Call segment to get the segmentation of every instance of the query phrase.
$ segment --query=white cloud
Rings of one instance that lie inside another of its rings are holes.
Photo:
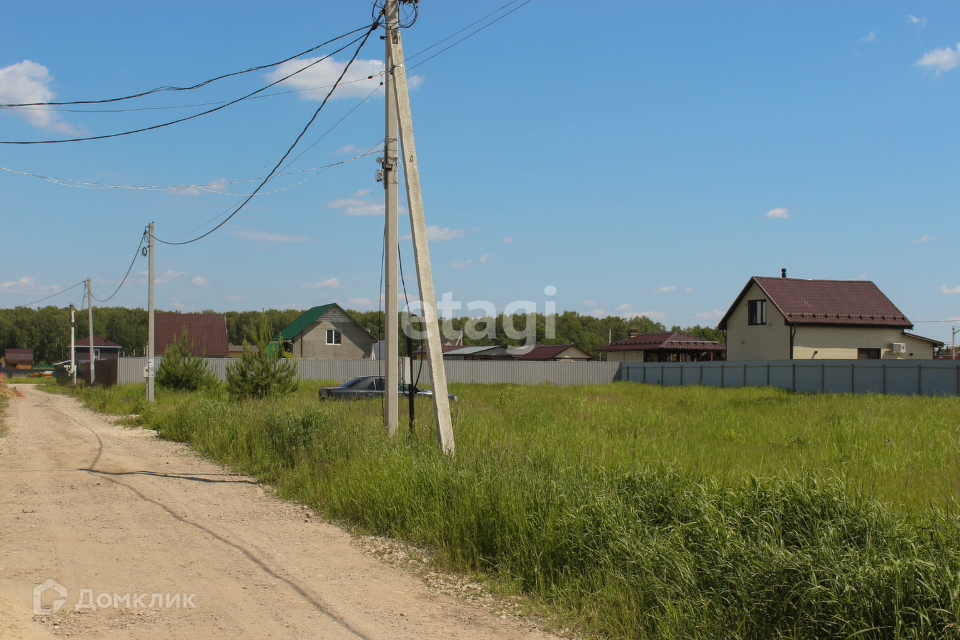
[[[960,294],[960,285],[951,288],[946,285],[941,285],[940,291],[945,294]]]
[[[235,237],[257,241],[294,243],[314,241],[314,238],[303,236],[280,234],[264,230],[250,229],[230,229],[227,233]]]
[[[468,268],[472,266],[472,259],[469,259],[465,261],[453,261],[450,267],[458,269]]]
[[[178,302],[174,302],[171,306],[176,309],[183,311],[195,311],[197,308]]]
[[[513,237],[506,237],[501,240],[505,243],[512,243],[515,241]]]
[[[706,320],[715,320],[719,319],[723,316],[723,312],[718,309],[713,310],[704,312],[690,316],[695,319]]]
[[[690,286],[686,286],[685,289],[685,291],[689,293],[692,292],[693,292],[693,288]]]
[[[56,94],[49,88],[53,78],[45,66],[28,60],[20,62],[0,69],[0,103],[10,104],[51,102]],[[79,133],[78,129],[72,125],[63,121],[55,110],[45,107],[8,108],[7,113],[14,113],[22,117],[33,126],[71,135]]]
[[[187,272],[177,272],[170,270],[162,273],[155,273],[155,285],[160,285],[168,283],[185,275]],[[150,272],[141,270],[140,275],[148,276]]]
[[[224,300],[233,302],[234,301],[244,301],[248,299],[246,296],[235,295],[225,296]]]
[[[57,285],[45,286],[37,284],[33,278],[24,277],[19,280],[7,282],[0,284],[0,291],[7,293],[30,295],[34,296],[39,295],[50,295],[58,292],[60,289]]]
[[[352,194],[351,197],[355,198],[359,198],[370,195],[372,191],[368,189],[360,189]]]
[[[927,18],[922,18],[911,15],[906,16],[906,24],[915,24],[921,27],[925,27],[927,23]]]
[[[315,57],[292,60],[284,63],[266,75],[270,81],[274,82],[312,64],[309,68],[281,83],[284,86],[303,91],[299,94],[303,100],[323,100],[346,66],[346,62],[340,62],[331,58],[323,59]],[[357,59],[352,64],[331,98],[364,98],[376,89],[379,95],[383,95],[383,89],[380,84],[384,66],[383,61]],[[407,78],[408,86],[411,90],[419,87],[423,80],[422,76],[414,75]]]
[[[479,262],[480,266],[486,266],[487,262],[494,257],[490,254],[484,254],[480,257]]]
[[[593,300],[589,299],[581,301],[581,305],[582,304],[586,306],[598,307],[599,306],[597,302]]]
[[[341,154],[353,154],[363,150],[362,149],[352,144],[347,144],[337,149],[336,149],[334,153]]]
[[[869,34],[859,39],[859,43],[868,43],[874,41],[876,36],[876,31],[872,30]]]
[[[779,207],[772,209],[765,214],[765,219],[785,219],[789,217],[789,209],[784,207]]]
[[[339,289],[344,288],[345,285],[341,284],[337,278],[329,278],[329,279],[319,282],[301,284],[301,288],[310,289],[322,289],[326,288],[333,289]]]
[[[857,279],[862,280],[864,280],[868,278],[868,274],[867,273],[863,273],[858,276],[857,275]]]
[[[363,199],[363,197],[370,194],[370,190],[361,190],[354,193],[351,197],[345,198],[336,198],[327,203],[326,207],[330,209],[342,209],[344,214],[350,216],[380,216],[384,215],[385,208],[383,203],[371,202]],[[406,208],[401,206],[399,212],[405,214]]]
[[[937,49],[931,52],[927,53],[919,60],[914,64],[917,66],[935,69],[937,78],[943,73],[953,69],[960,65],[960,43],[955,50],[949,47],[942,49]]]
[[[373,304],[373,300],[369,298],[349,298],[349,304],[353,305],[364,306],[370,306]]]
[[[664,286],[657,289],[652,290],[653,293],[662,293],[671,292],[677,289],[677,285],[670,285],[668,286]]]
[[[455,230],[447,228],[442,228],[431,225],[427,227],[427,237],[428,241],[446,241],[465,236],[467,232],[463,229]]]
[[[588,314],[597,317],[602,317],[606,316],[606,312],[598,308],[597,308],[592,311]]]
[[[935,238],[927,235],[923,235],[923,236],[917,239],[910,241],[913,243],[925,243],[933,241]]]
[[[617,307],[616,311],[621,312],[628,312],[632,310],[632,305],[624,303],[618,307]]]
[[[211,283],[211,281],[205,277],[196,277],[191,280],[192,284],[196,286],[204,286]]]

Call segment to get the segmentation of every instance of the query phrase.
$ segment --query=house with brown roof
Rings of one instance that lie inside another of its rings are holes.
[[[0,366],[11,369],[30,369],[35,362],[34,357],[34,353],[32,349],[22,349],[8,348],[4,350],[4,355],[0,362]]]
[[[717,326],[726,333],[726,359],[732,361],[811,359],[933,359],[935,347],[942,346],[941,342],[906,332],[914,325],[871,281],[810,280],[787,278],[784,270],[781,278],[752,276]]]
[[[94,359],[98,360],[115,359],[120,357],[120,353],[122,349],[121,345],[98,336],[94,334],[93,338],[94,350]],[[89,352],[90,336],[75,341],[74,357],[76,362],[89,362]]]
[[[570,343],[561,345],[530,345],[519,347],[508,347],[504,353],[494,355],[492,359],[497,360],[538,361],[589,361],[594,359],[591,355],[574,344]]]
[[[214,358],[225,358],[230,356],[230,349],[225,315],[219,314],[178,313],[155,312],[155,335],[156,345],[155,354],[160,357],[169,345],[175,342],[185,329],[192,344],[192,354]]]
[[[595,352],[606,353],[606,361],[625,362],[689,362],[723,360],[725,355],[725,346],[719,342],[711,341],[677,331],[640,334],[635,328],[631,328],[627,339],[614,343],[596,348]]]

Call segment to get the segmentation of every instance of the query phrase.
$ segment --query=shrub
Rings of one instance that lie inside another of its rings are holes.
[[[161,362],[156,372],[156,384],[161,387],[174,390],[198,391],[202,388],[216,384],[216,377],[207,369],[204,357],[193,355],[193,346],[185,327],[175,341],[166,348]]]
[[[297,369],[294,361],[284,358],[281,346],[272,347],[270,343],[270,331],[264,319],[258,328],[256,350],[248,348],[247,340],[243,342],[243,352],[239,360],[227,368],[227,382],[230,395],[236,399],[256,398],[260,399],[272,396],[285,395],[295,391],[298,385],[296,379]]]

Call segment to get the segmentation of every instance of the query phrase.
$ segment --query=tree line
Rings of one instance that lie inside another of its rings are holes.
[[[723,340],[716,329],[698,325],[682,328],[676,325],[668,328],[663,324],[643,316],[627,319],[617,316],[598,317],[565,311],[550,318],[542,314],[535,314],[529,333],[535,334],[537,344],[561,344],[574,343],[589,352],[600,346],[627,338],[631,326],[641,333],[680,331],[708,340]],[[0,351],[7,348],[28,348],[33,350],[37,364],[52,364],[69,358],[70,308],[49,306],[38,309],[23,307],[0,309]],[[118,307],[94,307],[93,334],[121,345],[123,356],[144,355],[147,333],[147,313],[145,309]],[[521,315],[506,317],[500,315],[494,318],[476,318],[464,317],[443,319],[447,331],[463,332],[463,345],[468,346],[515,346],[523,343],[523,339],[510,336],[507,329],[512,327],[515,334],[527,332],[527,316]],[[269,309],[261,311],[225,311],[228,339],[231,344],[256,343],[261,322],[275,335],[299,317],[303,311]],[[348,314],[380,340],[384,337],[384,313],[380,311],[360,311],[347,310]],[[77,310],[75,321],[75,334],[78,341],[88,335],[87,312]],[[401,356],[408,355],[408,344],[402,326],[407,318],[401,313],[399,332]],[[554,324],[554,338],[547,338],[548,323]],[[419,348],[420,342],[414,340],[413,349]],[[218,313],[206,309],[203,313]]]

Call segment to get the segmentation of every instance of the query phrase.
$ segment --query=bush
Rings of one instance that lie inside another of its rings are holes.
[[[217,383],[215,376],[208,370],[203,356],[196,356],[192,354],[193,346],[185,327],[174,342],[166,348],[161,362],[156,372],[156,383],[159,387],[176,390],[196,391]]]
[[[295,391],[298,386],[296,379],[297,369],[294,361],[284,358],[281,345],[271,349],[269,328],[264,319],[258,328],[256,350],[248,348],[248,343],[244,340],[242,357],[234,364],[228,367],[226,372],[229,394],[236,399],[256,398],[260,399],[272,396],[285,395]]]

